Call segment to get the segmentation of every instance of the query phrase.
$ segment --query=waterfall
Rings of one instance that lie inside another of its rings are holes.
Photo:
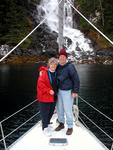
[[[74,51],[76,55],[76,57],[80,58],[82,54],[87,54],[85,55],[93,54],[93,49],[94,48],[90,47],[91,41],[89,39],[85,38],[83,34],[80,30],[76,29],[73,28],[73,21],[72,12],[72,8],[69,4],[69,3],[65,1],[64,8],[64,31],[63,36],[65,40],[65,45],[67,49],[68,52]],[[41,18],[40,21],[45,18],[46,18],[45,22],[47,26],[52,30],[50,31],[54,31],[58,33],[58,4],[59,0],[41,0],[41,1],[40,5],[37,6],[38,14],[38,15],[40,14],[39,18],[40,17]],[[71,0],[72,2],[74,1],[72,0]]]

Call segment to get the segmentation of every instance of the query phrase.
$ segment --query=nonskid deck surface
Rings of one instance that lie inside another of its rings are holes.
[[[66,135],[67,126],[66,128],[58,132],[54,131],[55,127],[59,124],[56,123],[56,119],[57,117],[55,113],[52,120],[53,124],[51,125],[53,128],[52,136],[48,137],[42,132],[41,124],[39,123],[35,126],[21,138],[10,147],[9,150],[40,150],[38,149],[45,150],[76,150],[106,150],[108,149],[97,140],[89,131],[81,125],[82,126],[78,126],[74,125],[74,130],[72,135]],[[53,145],[49,144],[50,137],[51,138],[66,138],[68,143],[67,145]]]

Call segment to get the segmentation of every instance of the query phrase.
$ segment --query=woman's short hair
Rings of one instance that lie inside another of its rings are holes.
[[[50,66],[50,64],[54,64],[58,65],[58,59],[57,59],[54,57],[53,57],[49,59],[48,62],[48,66]]]

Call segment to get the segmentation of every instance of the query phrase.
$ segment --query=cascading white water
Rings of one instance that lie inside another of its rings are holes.
[[[65,45],[67,48],[68,52],[73,51],[75,51],[76,55],[76,57],[80,57],[81,53],[81,52],[85,52],[87,54],[88,51],[88,54],[93,52],[93,49],[88,44],[92,42],[90,40],[85,38],[83,34],[80,30],[76,29],[73,28],[73,22],[72,13],[72,9],[68,2],[65,1],[64,8],[64,29],[63,36],[69,38],[67,39],[71,39],[72,43],[70,44],[66,43],[68,42],[66,39],[65,44]],[[41,3],[37,7],[38,12],[42,12],[43,13],[38,13],[38,15],[40,14],[41,16],[39,17],[43,19],[46,18],[45,22],[51,30],[57,32],[58,34],[58,1],[60,0],[41,0]],[[79,51],[76,51],[77,46],[79,46]],[[70,0],[72,1],[74,0]]]
[[[41,1],[40,5],[37,5],[38,17],[38,18],[42,19],[46,18],[45,22],[52,31],[58,32],[58,0],[41,0]]]

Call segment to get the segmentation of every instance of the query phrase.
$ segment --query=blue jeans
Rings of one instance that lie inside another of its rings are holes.
[[[65,119],[64,115],[66,115],[66,121],[68,128],[73,128],[73,114],[72,110],[73,102],[74,98],[73,100],[71,93],[71,90],[66,90],[68,91],[64,90],[59,90],[58,93],[58,100],[56,105],[56,109],[58,116],[58,121],[62,123],[65,123]]]

